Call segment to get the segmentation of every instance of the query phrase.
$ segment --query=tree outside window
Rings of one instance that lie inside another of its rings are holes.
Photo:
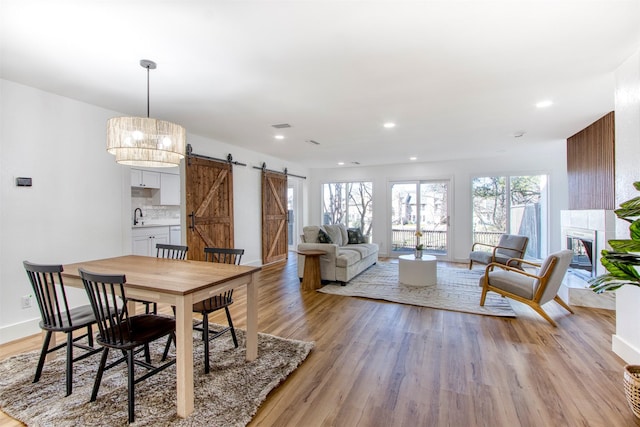
[[[362,232],[369,240],[372,232],[372,182],[337,182],[335,183],[328,183],[323,185],[323,224],[343,224],[348,228],[359,228]]]

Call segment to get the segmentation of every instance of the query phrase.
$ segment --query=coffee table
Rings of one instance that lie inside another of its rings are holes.
[[[399,256],[399,280],[401,284],[416,286],[422,286],[435,285],[437,281],[437,260],[435,256],[423,255],[422,258],[417,258],[412,254],[410,255],[403,255]]]

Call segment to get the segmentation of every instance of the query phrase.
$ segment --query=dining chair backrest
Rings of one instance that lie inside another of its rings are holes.
[[[32,286],[33,290],[41,315],[43,327],[47,329],[61,330],[65,328],[73,327],[69,306],[61,274],[63,270],[62,265],[40,265],[24,261],[23,264]]]
[[[157,245],[156,243],[157,255],[158,258],[164,258],[184,260],[186,258],[186,254],[188,250],[188,246],[166,244],[162,244],[158,243]]]
[[[204,251],[205,253],[205,261],[230,264],[240,265],[242,256],[244,253],[244,249],[221,248],[205,247]]]
[[[100,274],[89,272],[83,269],[79,269],[80,274],[98,325],[100,333],[99,341],[107,345],[122,345],[129,341],[131,331],[124,287],[126,280],[125,274]],[[119,306],[119,301],[122,301]]]

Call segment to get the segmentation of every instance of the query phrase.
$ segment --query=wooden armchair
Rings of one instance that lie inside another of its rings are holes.
[[[492,291],[504,296],[526,304],[530,306],[553,326],[557,326],[542,308],[542,305],[553,299],[572,314],[571,309],[557,294],[572,258],[573,254],[571,250],[563,250],[548,256],[541,265],[518,259],[519,263],[540,267],[537,275],[517,268],[497,263],[491,263],[486,267],[484,276],[480,280],[482,291],[480,305],[484,305],[487,292]]]
[[[528,243],[529,238],[527,236],[517,235],[503,234],[500,238],[498,245],[494,246],[478,242],[473,244],[471,250],[469,257],[469,269],[471,269],[474,262],[485,264],[495,263],[506,264],[511,258],[523,259]],[[509,264],[512,266],[519,267],[518,262]],[[482,250],[481,246],[490,249],[490,251]]]

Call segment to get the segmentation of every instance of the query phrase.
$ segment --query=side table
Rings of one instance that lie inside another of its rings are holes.
[[[437,280],[437,260],[435,256],[423,255],[422,258],[417,258],[413,255],[403,255],[399,256],[399,281],[403,284],[417,286],[422,286],[435,285]]]
[[[325,251],[317,250],[303,250],[298,252],[298,254],[303,255],[305,259],[302,284],[301,285],[303,291],[319,289],[322,285],[321,284],[320,256],[325,255]]]

